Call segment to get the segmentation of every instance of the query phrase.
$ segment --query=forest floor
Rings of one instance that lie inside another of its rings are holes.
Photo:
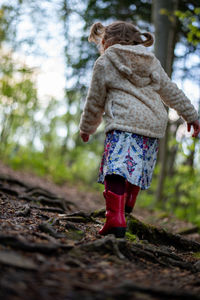
[[[104,199],[99,194],[83,191],[71,186],[57,186],[49,180],[40,178],[27,172],[14,171],[4,165],[0,164],[0,299],[9,300],[35,300],[43,299],[47,300],[82,299],[92,300],[131,299],[139,300],[166,299],[191,299],[200,299],[200,237],[194,225],[178,220],[174,216],[137,207],[131,215],[127,217],[127,233],[125,239],[116,239],[112,234],[102,238],[98,233],[105,220]]]

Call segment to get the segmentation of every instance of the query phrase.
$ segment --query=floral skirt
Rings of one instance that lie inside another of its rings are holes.
[[[157,157],[158,147],[159,140],[156,138],[152,138],[128,132],[124,132],[119,130],[114,130],[107,133],[104,146],[104,151],[99,172],[98,182],[104,184],[104,179],[106,175],[116,174],[124,177],[129,183],[139,186],[143,190],[149,188],[151,183],[153,171],[154,169]]]

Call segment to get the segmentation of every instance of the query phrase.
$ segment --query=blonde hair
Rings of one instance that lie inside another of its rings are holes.
[[[116,21],[107,26],[103,26],[100,22],[93,24],[90,30],[90,34],[88,38],[89,42],[93,42],[98,45],[104,40],[104,47],[106,48],[110,46],[115,44],[130,45],[136,45],[140,44],[146,46],[144,47],[148,47],[152,45],[154,41],[154,39],[151,33],[147,32],[143,33],[141,33],[137,27],[130,23],[122,21]],[[146,40],[143,40],[141,36],[147,37],[146,38]]]

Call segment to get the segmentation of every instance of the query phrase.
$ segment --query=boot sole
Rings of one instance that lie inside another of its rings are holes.
[[[126,227],[114,227],[110,229],[106,234],[114,234],[116,238],[123,238],[125,235],[126,231]]]
[[[133,208],[129,206],[125,206],[125,212],[127,213],[131,213],[133,209]]]

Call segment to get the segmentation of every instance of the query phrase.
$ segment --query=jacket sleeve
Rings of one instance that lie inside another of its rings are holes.
[[[97,60],[94,66],[93,71],[92,78],[90,86],[84,107],[83,113],[82,113],[79,127],[81,131],[87,134],[93,134],[96,130],[97,128],[100,124],[102,119],[102,115],[104,111],[105,100],[106,96],[106,90],[105,77],[104,66],[101,61]]]
[[[195,121],[198,119],[198,114],[191,102],[186,96],[181,89],[179,89],[177,85],[173,82],[171,80],[166,73],[159,62],[160,72],[160,88],[159,93],[163,101],[167,106],[176,110],[179,116],[180,116],[188,123]]]

